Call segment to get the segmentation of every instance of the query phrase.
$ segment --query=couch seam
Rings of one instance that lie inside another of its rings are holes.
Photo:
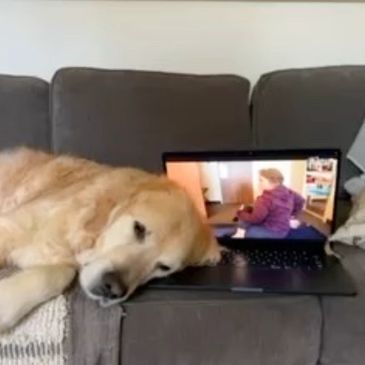
[[[321,296],[317,296],[320,313],[320,320],[319,339],[318,354],[317,358],[316,365],[321,365],[321,361],[322,357],[324,342],[324,335],[325,319],[324,314],[323,301]]]
[[[259,110],[261,109],[261,105],[263,98],[262,94],[264,93],[264,90],[268,82],[274,77],[276,72],[273,72],[262,75],[253,87],[250,103],[250,112],[252,127],[252,134],[254,146],[255,149],[260,147],[261,143],[260,144],[259,128],[260,130],[259,121]],[[256,109],[254,106],[255,103]]]
[[[123,361],[123,337],[124,323],[126,319],[127,315],[127,313],[126,306],[120,305],[121,310],[121,314],[119,322],[119,340],[118,359],[118,365],[122,365]]]

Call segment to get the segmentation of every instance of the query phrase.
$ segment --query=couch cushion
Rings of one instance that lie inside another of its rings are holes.
[[[259,365],[267,364],[274,365],[315,365],[318,358],[320,338],[320,314],[317,298],[301,297],[264,297],[254,298],[244,297],[234,300],[203,300],[204,293],[199,300],[174,301],[170,293],[170,300],[164,299],[160,302],[132,303],[127,306],[127,315],[123,326],[122,349],[122,363],[132,365],[136,364],[217,365],[225,364],[236,365],[240,364]]]
[[[249,147],[251,140],[249,115],[247,103],[250,82],[238,76],[204,76],[133,71],[114,71],[79,68],[67,68],[57,72],[52,83],[52,102],[53,146],[56,152],[70,152],[103,162],[119,165],[133,165],[156,171],[161,169],[161,152],[168,150],[236,149]]]
[[[48,83],[40,79],[32,77],[27,77],[0,75],[0,148],[5,148],[22,145],[44,149],[48,149],[50,144],[49,105],[49,88]]]
[[[343,263],[354,279],[358,290],[358,295],[354,297],[326,297],[322,298],[324,322],[323,331],[321,365],[363,365],[365,357],[365,257],[365,252],[358,248],[337,245],[335,248],[343,257]]]
[[[318,148],[339,147],[345,155],[353,141],[365,115],[365,66],[341,66],[307,69],[299,69],[280,71],[267,74],[261,77],[255,88],[252,101],[254,134],[257,146],[268,148]],[[349,161],[343,164],[342,182],[349,177],[359,172]]]

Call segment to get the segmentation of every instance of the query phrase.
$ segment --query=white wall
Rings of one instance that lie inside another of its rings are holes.
[[[365,64],[365,4],[357,3],[277,3],[170,1],[161,2],[117,1],[32,1],[0,0],[0,73],[29,74],[49,79],[58,67],[74,65],[83,65],[110,68],[130,68],[199,73],[235,73],[244,75],[254,82],[261,73],[283,68],[337,64]]]
[[[220,177],[219,174],[219,162],[202,162],[200,165],[200,171],[201,183],[202,187],[208,189],[204,195],[208,201],[213,202],[222,202],[223,200]]]

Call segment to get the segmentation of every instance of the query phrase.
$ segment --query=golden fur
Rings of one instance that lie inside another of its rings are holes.
[[[35,306],[64,291],[76,274],[80,272],[80,282],[87,295],[104,305],[108,305],[125,300],[140,285],[155,277],[162,277],[190,265],[199,265],[217,261],[220,255],[218,245],[192,202],[181,188],[166,178],[130,168],[114,168],[71,156],[56,156],[24,148],[0,153],[0,266],[14,265],[23,270],[0,282],[0,332],[12,326]],[[112,281],[105,284],[104,276],[112,273]],[[104,286],[113,291],[105,297]]]

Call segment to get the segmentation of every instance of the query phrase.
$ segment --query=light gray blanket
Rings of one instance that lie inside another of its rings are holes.
[[[337,241],[351,245],[358,246],[361,248],[365,249],[365,189],[357,196],[353,198],[353,206],[349,217],[345,223],[337,229],[337,230],[330,238],[331,241]]]
[[[355,164],[361,171],[365,172],[365,120],[362,125],[362,126],[358,132],[356,137],[347,155],[347,158]]]
[[[68,330],[68,308],[66,296],[61,295],[40,306],[23,320],[15,327],[5,333],[0,334],[0,365],[67,365],[67,355],[65,345],[65,340]],[[0,270],[0,279],[12,274],[16,270]]]

